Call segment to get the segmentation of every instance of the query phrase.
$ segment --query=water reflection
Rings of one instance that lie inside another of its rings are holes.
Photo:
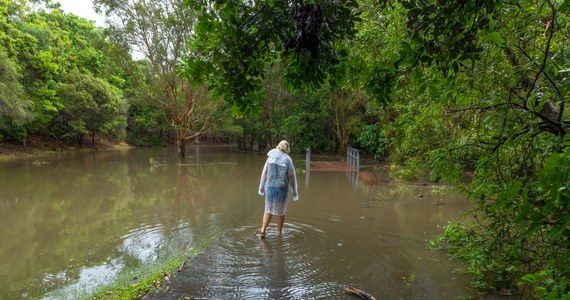
[[[381,298],[412,298],[427,294],[439,299],[470,294],[465,279],[455,279],[450,272],[455,266],[440,253],[428,251],[424,240],[433,237],[448,220],[456,217],[468,204],[461,196],[447,195],[442,205],[435,204],[435,196],[416,198],[417,194],[431,194],[431,188],[386,184],[373,188],[363,185],[355,187],[342,172],[314,172],[300,184],[301,200],[290,205],[282,238],[277,238],[275,224],[268,228],[267,240],[260,240],[256,235],[263,210],[263,197],[256,195],[260,171],[266,158],[265,153],[240,153],[229,147],[192,146],[185,161],[179,161],[173,149],[138,149],[122,152],[75,153],[4,163],[0,168],[0,299],[73,298],[119,278],[130,280],[161,261],[181,254],[204,239],[218,237],[205,251],[186,265],[193,275],[180,285],[181,297],[277,299],[343,298],[342,287],[349,285],[359,286]],[[301,166],[303,157],[292,157]],[[192,295],[182,292],[189,288],[193,291]]]
[[[261,284],[261,286],[269,286],[268,298],[273,299],[280,299],[287,298],[287,288],[291,285],[289,281],[289,273],[286,269],[285,254],[283,247],[283,240],[280,236],[274,243],[266,239],[259,239],[263,250],[264,260],[262,275],[261,278],[267,278],[269,282]]]

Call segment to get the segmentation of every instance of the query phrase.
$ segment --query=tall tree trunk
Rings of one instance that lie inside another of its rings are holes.
[[[185,133],[177,131],[176,132],[176,142],[177,152],[180,159],[186,158],[185,157],[185,146],[186,142]]]
[[[209,95],[207,91],[198,91],[185,79],[178,76],[178,65],[181,57],[189,54],[186,42],[188,37],[193,34],[194,26],[197,16],[196,12],[179,0],[156,1],[136,0],[94,0],[94,4],[107,13],[118,31],[124,34],[125,41],[139,49],[149,62],[152,71],[148,78],[152,86],[156,85],[159,89],[149,94],[163,109],[165,114],[171,118],[171,124],[175,131],[175,135],[177,151],[180,158],[185,158],[185,142],[205,133],[210,129],[215,109],[203,111],[199,113],[194,111],[197,101],[196,92],[201,92],[205,96]]]

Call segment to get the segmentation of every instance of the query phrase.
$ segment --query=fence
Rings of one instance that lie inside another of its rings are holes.
[[[360,160],[359,150],[351,147],[348,147],[347,150],[347,163],[351,166],[358,171],[360,168]]]
[[[359,181],[360,159],[360,151],[354,148],[348,147],[347,152],[346,164],[344,163],[319,162],[315,162],[313,167],[317,170],[340,171],[345,171],[350,181],[358,187]],[[307,146],[306,150],[305,161],[305,183],[307,187],[308,185],[310,176],[311,164],[311,148]]]
[[[359,184],[359,180],[360,160],[360,151],[357,149],[348,146],[347,151],[347,164],[353,169],[349,172],[347,172],[347,176],[352,183],[356,186],[360,185]]]

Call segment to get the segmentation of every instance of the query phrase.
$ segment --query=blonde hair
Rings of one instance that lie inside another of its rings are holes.
[[[278,149],[286,153],[289,153],[290,151],[289,143],[285,140],[282,140],[276,147],[276,149]]]

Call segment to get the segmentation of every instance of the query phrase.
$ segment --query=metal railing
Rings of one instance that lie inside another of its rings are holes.
[[[351,166],[358,171],[360,167],[360,163],[359,159],[360,157],[360,153],[359,155],[360,150],[350,147],[348,147],[347,150],[347,163]]]
[[[360,156],[360,150],[348,146],[347,151],[347,164],[351,168],[347,170],[346,174],[350,182],[357,186],[359,185]],[[305,186],[308,187],[310,178],[311,151],[311,147],[307,147],[305,155]]]
[[[359,182],[360,158],[360,151],[357,149],[348,146],[347,151],[347,164],[352,167],[351,171],[347,172],[347,176],[348,176],[350,181],[358,188]]]

